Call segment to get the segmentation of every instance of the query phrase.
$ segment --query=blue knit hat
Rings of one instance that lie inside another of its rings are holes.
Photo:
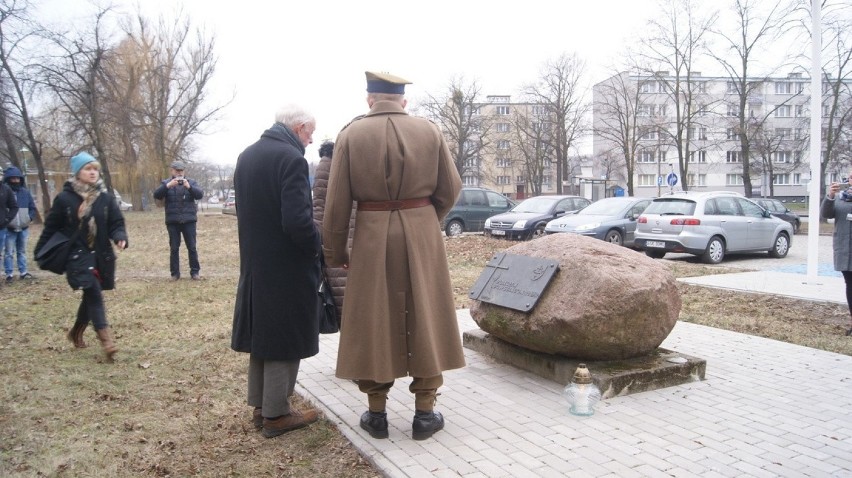
[[[93,156],[86,152],[81,152],[71,158],[70,162],[72,175],[76,176],[78,173],[86,164],[97,161]]]

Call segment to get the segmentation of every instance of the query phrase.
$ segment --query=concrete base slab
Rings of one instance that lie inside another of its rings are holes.
[[[601,390],[602,398],[608,398],[657,389],[705,379],[706,360],[659,348],[647,356],[624,360],[608,361],[587,361],[531,351],[497,338],[479,329],[464,332],[463,337],[464,346],[490,357],[497,361],[508,364],[564,385],[569,384],[579,363],[585,363],[592,375],[594,383]]]

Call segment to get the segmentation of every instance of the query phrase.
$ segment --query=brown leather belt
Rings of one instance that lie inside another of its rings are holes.
[[[423,207],[432,205],[431,201],[429,197],[424,197],[420,198],[416,198],[399,200],[377,201],[358,201],[357,211],[390,211]]]

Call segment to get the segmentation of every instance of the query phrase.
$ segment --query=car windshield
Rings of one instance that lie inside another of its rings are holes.
[[[644,214],[671,215],[691,215],[695,212],[696,203],[691,200],[668,198],[667,199],[659,199],[652,201],[650,205],[645,209]]]
[[[617,200],[608,200],[604,199],[595,202],[586,207],[578,212],[577,215],[593,215],[612,216],[620,214],[623,209],[628,205],[627,201]]]
[[[553,203],[562,198],[540,196],[540,197],[529,198],[511,209],[512,212],[527,213],[548,213]]]

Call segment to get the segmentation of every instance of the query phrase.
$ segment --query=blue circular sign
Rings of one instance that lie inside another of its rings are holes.
[[[668,185],[673,187],[677,184],[678,180],[678,178],[676,174],[672,172],[668,174],[666,180]]]

